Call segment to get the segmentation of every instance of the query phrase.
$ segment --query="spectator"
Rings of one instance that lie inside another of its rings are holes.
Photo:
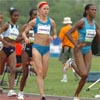
[[[74,46],[68,38],[67,39],[66,32],[73,27],[71,26],[72,22],[70,17],[65,17],[62,23],[63,23],[63,27],[61,29],[59,35],[60,40],[61,38],[62,45],[62,49],[60,54],[60,58],[59,58],[62,63],[63,79],[62,78],[61,82],[67,82],[67,74],[66,76],[67,69],[71,66],[67,64],[71,59],[72,61],[73,55],[73,48]],[[75,40],[77,40],[78,36],[78,35],[77,31],[73,33],[72,36],[74,39]],[[72,70],[74,74],[75,78],[76,81],[78,79],[78,77],[74,69],[71,67]]]

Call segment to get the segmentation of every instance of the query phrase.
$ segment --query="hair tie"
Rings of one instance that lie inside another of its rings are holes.
[[[48,5],[48,3],[46,2],[39,4],[39,8],[40,8],[46,4]]]

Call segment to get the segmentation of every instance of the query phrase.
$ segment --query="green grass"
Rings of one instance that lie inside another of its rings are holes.
[[[61,62],[59,62],[58,58],[50,58],[49,67],[48,71],[47,76],[44,83],[45,85],[45,94],[47,95],[51,95],[66,96],[73,96],[76,88],[77,88],[78,82],[80,81],[75,81],[74,78],[72,71],[69,69],[67,73],[68,77],[68,82],[66,83],[61,83],[60,81],[62,78],[62,73]],[[88,87],[89,86],[93,83],[91,82],[86,82],[86,83],[81,93],[80,94],[81,98],[82,97],[90,98],[93,97],[97,94],[100,94],[100,90],[97,88],[100,88],[100,82],[91,88],[90,91],[86,91],[86,90]],[[27,92],[32,93],[39,94],[39,93],[36,83],[36,76],[29,76],[27,82],[27,83],[24,90],[27,94]],[[100,57],[97,57],[93,56],[91,71],[100,71]]]

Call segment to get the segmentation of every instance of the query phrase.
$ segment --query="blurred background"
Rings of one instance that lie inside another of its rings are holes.
[[[62,25],[63,18],[67,16],[71,17],[71,18],[73,22],[73,24],[83,16],[84,8],[86,4],[91,3],[95,4],[97,8],[97,14],[96,19],[100,26],[100,0],[45,0],[49,2],[50,7],[50,11],[49,16],[53,18],[56,22],[57,26],[57,33],[59,33],[59,31]],[[0,0],[0,13],[1,11],[4,15],[4,21],[8,21],[9,19],[9,14],[8,12],[10,7],[13,7],[19,10],[20,15],[19,19],[19,23],[20,25],[26,23],[26,20],[27,22],[29,16],[28,15],[30,9],[32,8],[36,8],[37,4],[40,1],[44,1],[42,0]]]
[[[60,29],[62,26],[62,22],[64,17],[68,16],[71,17],[71,18],[73,22],[72,24],[74,25],[76,21],[80,19],[81,18],[82,18],[84,10],[84,8],[88,3],[92,3],[96,5],[97,9],[97,13],[96,18],[95,18],[99,25],[100,25],[100,0],[47,0],[45,1],[49,2],[50,8],[49,16],[55,20],[57,27],[57,34],[59,34]],[[2,12],[4,16],[4,22],[9,21],[9,9],[10,7],[14,7],[14,8],[18,9],[18,10],[20,14],[18,22],[19,28],[20,29],[21,27],[20,26],[27,22],[29,17],[29,13],[30,9],[35,8],[36,8],[36,7],[38,3],[39,2],[44,0],[0,0],[0,12]],[[50,48],[51,56],[58,56],[59,52],[60,52],[61,46],[60,42],[57,38],[52,44],[51,42],[51,50]],[[53,53],[58,53],[54,55],[52,55],[52,54]],[[96,48],[99,48],[99,52],[100,50],[100,46]],[[55,45],[55,49],[54,47]]]

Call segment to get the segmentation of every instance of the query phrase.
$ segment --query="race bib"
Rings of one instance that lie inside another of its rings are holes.
[[[87,29],[89,30],[86,30],[85,42],[92,42],[94,37],[95,37],[96,33],[96,32],[97,31],[93,30]]]
[[[10,35],[8,37],[13,40],[16,40],[19,34],[19,32],[16,28],[12,28],[10,31]]]
[[[30,42],[34,42],[34,30],[30,30],[29,33],[29,40]]]
[[[39,24],[38,27],[37,33],[46,34],[50,34],[50,27],[52,26],[48,25],[43,25]]]
[[[4,49],[3,48],[3,44],[4,43],[0,42],[0,50]]]

